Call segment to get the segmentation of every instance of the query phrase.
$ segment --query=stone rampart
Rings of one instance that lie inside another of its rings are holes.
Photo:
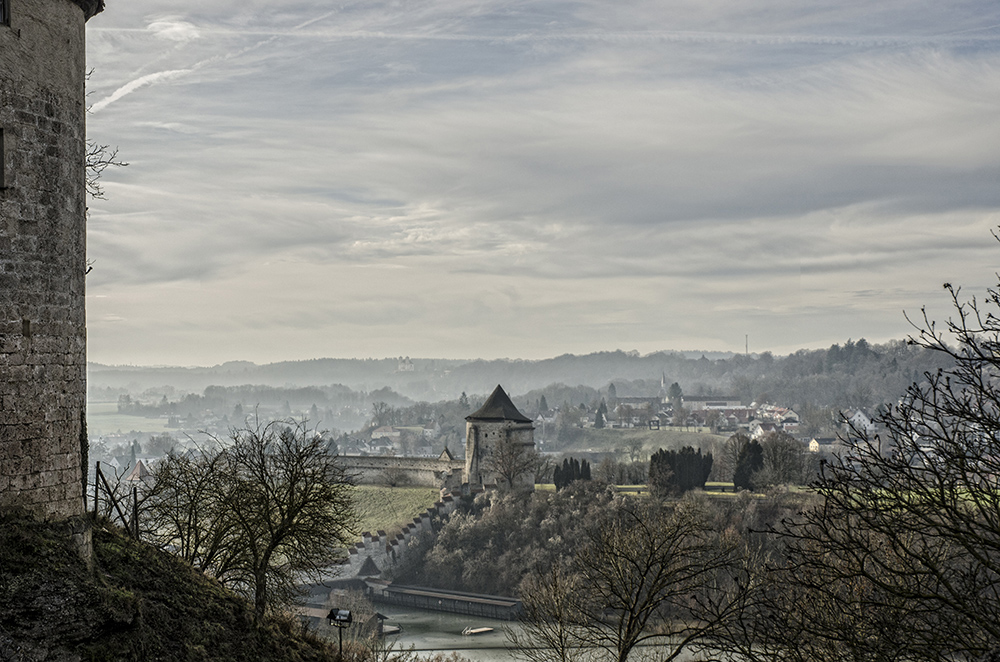
[[[445,460],[434,458],[341,455],[339,459],[348,472],[355,476],[355,480],[360,484],[386,484],[390,482],[401,485],[424,486],[439,488],[452,488],[460,486],[464,462],[460,460]]]
[[[362,535],[362,539],[350,549],[346,562],[337,568],[331,577],[340,580],[368,576],[378,576],[402,561],[410,548],[410,542],[422,533],[432,533],[434,529],[433,523],[447,517],[456,510],[458,497],[448,494],[431,507],[397,530],[388,532],[380,530],[374,533],[366,532]]]

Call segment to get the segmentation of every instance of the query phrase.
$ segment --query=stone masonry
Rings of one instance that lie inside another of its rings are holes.
[[[86,400],[86,340],[84,296],[86,263],[85,154],[85,21],[103,9],[103,0],[2,0],[9,9],[0,28],[0,233],[0,506],[17,505],[48,519],[76,518],[84,513],[83,457],[86,447],[84,427]]]
[[[339,459],[342,465],[358,484],[385,484],[387,472],[400,472],[405,476],[401,484],[413,486],[427,486],[439,488],[460,488],[465,462],[461,460],[450,460],[433,458],[340,455]]]
[[[463,483],[472,486],[496,486],[497,478],[493,456],[495,450],[502,445],[519,446],[527,453],[533,452],[535,447],[533,422],[520,412],[499,384],[480,409],[466,417],[466,462],[463,474]],[[515,481],[521,488],[534,489],[534,471],[521,474]]]

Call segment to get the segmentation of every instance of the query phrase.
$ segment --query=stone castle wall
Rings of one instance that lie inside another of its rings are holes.
[[[2,133],[2,188],[0,192],[0,505],[19,505],[48,518],[69,518],[84,512],[82,459],[86,446],[83,430],[86,401],[86,342],[84,297],[86,264],[85,177],[85,20],[97,4],[67,0],[17,0],[12,3],[9,25],[0,25],[0,129]]]
[[[444,460],[433,458],[341,455],[339,460],[349,473],[353,475],[359,484],[386,484],[390,472],[402,472],[406,477],[400,484],[441,488],[460,487],[464,460]]]
[[[435,530],[433,523],[446,518],[454,512],[458,504],[458,496],[447,494],[431,507],[397,530],[388,533],[381,531],[363,533],[361,540],[348,550],[348,557],[342,565],[333,568],[329,579],[348,579],[363,576],[378,576],[402,562],[411,548],[410,542],[424,533],[431,533]]]

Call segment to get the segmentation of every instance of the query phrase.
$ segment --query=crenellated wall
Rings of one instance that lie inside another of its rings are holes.
[[[349,556],[345,563],[337,567],[331,577],[340,580],[364,576],[378,576],[403,560],[409,549],[411,540],[423,533],[433,532],[433,521],[445,518],[456,510],[458,497],[448,494],[399,530],[388,533],[381,531],[364,533],[361,540],[348,550]]]
[[[104,6],[100,0],[17,0],[10,3],[9,23],[0,25],[0,234],[0,504],[25,507],[48,519],[71,519],[84,513],[84,477],[86,382],[85,277],[86,265],[85,148],[85,21]]]

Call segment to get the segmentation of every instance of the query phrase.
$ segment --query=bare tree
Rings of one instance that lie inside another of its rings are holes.
[[[618,662],[626,662],[637,648],[655,645],[659,659],[673,660],[719,628],[722,619],[733,617],[737,591],[707,595],[704,590],[726,584],[721,578],[733,567],[734,546],[713,532],[707,514],[696,500],[688,500],[668,505],[619,499],[605,516],[591,527],[586,544],[579,550],[566,571],[556,570],[552,575],[535,579],[521,597],[527,600],[526,640],[520,654],[530,656],[530,643],[557,651],[550,659],[566,659],[572,650],[601,651]]]
[[[951,659],[946,655],[913,645],[923,627],[920,623],[927,615],[900,596],[894,596],[868,581],[844,581],[842,577],[848,565],[837,555],[825,555],[826,565],[800,564],[798,552],[787,557],[773,556],[763,560],[749,576],[754,583],[749,598],[741,607],[741,618],[730,621],[724,632],[717,633],[710,644],[718,657],[738,662],[909,662]],[[814,558],[823,555],[818,543],[811,543]]]
[[[520,619],[521,631],[509,627],[505,630],[508,640],[521,657],[530,662],[568,662],[578,657],[582,639],[581,621],[583,616],[578,613],[575,601],[581,589],[579,575],[557,562],[548,573],[537,572],[527,577],[522,583],[519,590],[523,611]]]
[[[85,157],[85,181],[87,194],[96,199],[104,199],[104,191],[100,181],[105,170],[109,167],[124,167],[130,164],[118,158],[118,148],[106,144],[102,144],[87,138]],[[87,71],[85,79],[89,81],[93,71]]]
[[[718,410],[713,409],[708,412],[705,417],[705,425],[710,429],[713,434],[717,432],[718,429],[725,421],[723,414]]]
[[[502,488],[514,489],[524,477],[529,476],[534,477],[542,467],[542,462],[539,454],[535,451],[533,446],[523,444],[519,439],[504,434],[490,449],[483,459],[483,466],[486,471],[495,475]]]
[[[766,436],[761,442],[763,463],[763,468],[753,476],[753,482],[756,487],[779,485],[793,483],[797,484],[801,482],[802,476],[802,457],[804,449],[803,444],[787,433],[781,432],[776,432]]]
[[[372,424],[377,427],[387,426],[393,423],[396,417],[396,412],[392,406],[383,401],[379,401],[372,404]]]
[[[673,408],[673,417],[672,426],[686,426],[690,412],[687,408],[682,406]]]
[[[885,437],[854,429],[845,441],[849,450],[823,467],[815,488],[822,502],[777,532],[788,547],[788,558],[775,569],[785,581],[784,602],[762,613],[763,622],[755,630],[773,639],[778,631],[803,634],[774,646],[787,659],[858,659],[885,660],[995,659],[1000,653],[1000,311],[1000,293],[991,288],[984,302],[962,299],[958,290],[946,284],[954,314],[941,330],[924,314],[909,342],[946,357],[953,363],[912,385],[899,403],[879,416]],[[799,603],[807,613],[779,608]],[[837,658],[823,655],[831,650],[851,653]],[[800,652],[823,648],[806,658]]]
[[[142,520],[144,537],[160,547],[170,550],[201,571],[223,577],[242,559],[237,532],[225,504],[225,489],[228,485],[221,450],[207,449],[196,454],[170,454],[157,464],[154,472],[155,480],[143,503]]]
[[[716,480],[725,481],[731,481],[738,465],[741,449],[750,442],[750,438],[746,434],[740,433],[735,433],[729,437],[723,445],[722,450],[716,457],[713,469]]]
[[[156,472],[156,483],[150,496],[150,535],[223,583],[253,599],[256,615],[291,601],[296,593],[296,585],[330,565],[354,533],[356,517],[353,507],[352,479],[329,450],[323,436],[295,421],[256,422],[245,428],[233,430],[228,445],[191,459],[171,457]]]
[[[621,404],[617,407],[616,411],[618,418],[619,424],[625,427],[631,427],[634,411],[630,405]]]
[[[86,169],[86,188],[89,195],[96,199],[105,199],[104,191],[101,181],[104,171],[109,167],[124,167],[130,164],[118,158],[118,148],[96,142],[88,139],[86,145],[85,163]]]
[[[293,421],[275,421],[234,431],[232,446],[225,450],[225,460],[230,486],[226,493],[225,506],[230,509],[236,530],[244,550],[243,562],[230,571],[231,582],[253,595],[256,614],[261,614],[273,605],[286,603],[294,596],[296,583],[304,576],[314,575],[330,563],[355,532],[354,525],[352,481],[335,456],[328,453],[322,436]]]
[[[630,462],[635,463],[645,461],[644,444],[641,438],[635,438],[626,442],[625,447],[625,451]]]
[[[397,467],[388,467],[380,472],[380,483],[389,487],[395,487],[407,485],[411,484],[411,478],[409,473],[404,469]]]

